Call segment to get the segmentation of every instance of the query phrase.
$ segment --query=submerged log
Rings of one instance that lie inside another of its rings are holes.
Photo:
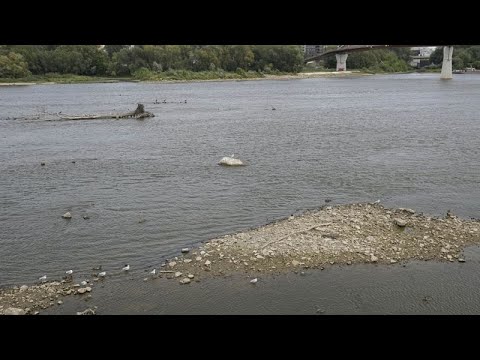
[[[110,114],[104,115],[91,115],[69,116],[59,116],[61,120],[79,120],[100,119],[117,119],[132,118],[141,119],[149,117],[154,117],[154,113],[146,112],[144,109],[144,105],[139,103],[134,111],[129,112],[125,113]]]

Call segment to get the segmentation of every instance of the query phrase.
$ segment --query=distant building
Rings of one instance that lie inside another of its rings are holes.
[[[304,45],[304,53],[305,57],[315,56],[324,52],[326,48],[326,45]]]
[[[409,64],[414,67],[418,68],[430,65],[430,57],[433,52],[435,49],[435,47],[412,47],[411,50],[411,60]]]
[[[430,56],[436,48],[437,47],[413,47],[411,48],[410,48],[412,52],[412,55],[426,57],[430,57]]]

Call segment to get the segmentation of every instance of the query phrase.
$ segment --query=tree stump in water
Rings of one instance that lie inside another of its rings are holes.
[[[144,105],[139,103],[138,105],[137,103],[137,107],[135,111],[134,112],[134,116],[137,116],[141,114],[145,113],[144,106]]]
[[[132,118],[141,119],[149,117],[154,117],[154,113],[146,112],[144,109],[144,105],[139,103],[134,111],[129,112],[125,113],[121,113],[105,115],[92,115],[70,116],[63,116],[59,118],[62,120],[77,120],[98,119],[106,119],[113,118],[117,119]]]
[[[140,119],[148,117],[153,117],[155,116],[151,113],[144,110],[144,105],[139,103],[138,102],[136,110],[133,113],[133,117]]]

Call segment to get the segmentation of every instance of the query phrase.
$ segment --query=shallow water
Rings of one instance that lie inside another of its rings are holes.
[[[384,314],[400,315],[411,314],[480,314],[480,276],[478,270],[480,263],[480,247],[476,246],[466,250],[467,263],[410,262],[392,265],[378,265],[370,264],[327,267],[324,271],[304,269],[305,275],[292,273],[274,276],[268,275],[259,275],[257,284],[252,285],[245,276],[239,275],[223,278],[208,279],[186,285],[179,285],[177,280],[155,279],[144,282],[124,276],[120,286],[109,282],[94,285],[91,299],[87,300],[85,295],[65,298],[63,305],[50,308],[41,314],[64,314],[73,315],[80,311],[97,306],[96,314],[195,315],[332,315],[345,314],[349,315]]]

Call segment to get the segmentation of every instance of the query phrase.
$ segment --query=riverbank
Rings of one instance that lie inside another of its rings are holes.
[[[14,79],[10,79],[0,78],[0,86],[20,86],[33,85],[56,84],[67,84],[90,83],[106,83],[129,82],[138,82],[140,81],[133,78],[123,77],[104,77],[90,76],[72,75],[68,74],[64,75],[54,74],[49,75],[34,75],[24,78]]]
[[[8,289],[0,289],[0,315],[38,315],[40,311],[56,305],[63,305],[62,298],[71,295],[84,295],[84,300],[89,300],[92,296],[89,294],[92,290],[92,283],[88,280],[80,284],[74,284],[71,278],[66,280],[47,282],[41,284],[16,286]]]
[[[415,260],[431,260],[447,262],[466,262],[462,252],[465,247],[480,242],[480,220],[462,220],[449,212],[445,218],[436,218],[417,213],[410,209],[388,209],[377,203],[366,203],[332,206],[327,206],[274,222],[260,227],[213,239],[194,249],[183,249],[181,254],[164,262],[153,277],[165,277],[185,284],[214,276],[226,276],[243,273],[253,278],[263,274],[275,274],[291,272],[301,272],[305,269],[321,269],[335,264],[346,265],[375,263],[388,265]],[[83,295],[87,301],[95,281],[105,281],[93,276],[93,281],[87,280],[80,284],[74,284],[71,278],[48,283],[0,290],[0,314],[36,314],[41,310],[62,303],[61,297],[72,295]]]
[[[37,85],[60,84],[95,83],[141,82],[144,83],[174,83],[197,82],[241,81],[258,80],[280,80],[299,79],[321,77],[329,77],[353,75],[357,76],[370,75],[374,75],[368,73],[357,71],[346,71],[342,72],[330,71],[326,72],[311,72],[292,74],[285,74],[275,75],[267,74],[260,76],[243,76],[233,73],[229,76],[225,77],[199,78],[191,78],[181,79],[172,77],[149,79],[151,78],[137,79],[133,77],[129,78],[111,78],[83,76],[70,76],[66,75],[58,76],[39,76],[22,79],[0,79],[0,86],[18,86]]]

